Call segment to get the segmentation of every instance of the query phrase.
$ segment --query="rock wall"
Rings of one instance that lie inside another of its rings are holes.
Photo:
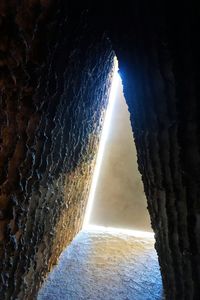
[[[1,88],[0,115],[1,124],[0,181],[1,186],[0,205],[0,299],[33,299],[37,290],[46,274],[57,259],[62,250],[72,239],[80,229],[84,212],[89,184],[104,113],[108,98],[113,64],[113,52],[109,42],[102,34],[97,35],[87,25],[84,12],[77,18],[63,6],[56,7],[49,1],[23,1],[17,4],[11,1],[2,1],[0,7],[1,25],[0,54],[1,77],[0,84]]]
[[[109,42],[103,34],[106,29],[118,58],[126,98],[131,116],[138,157],[138,163],[144,184],[153,229],[155,233],[157,250],[167,299],[199,299],[200,266],[199,185],[200,172],[199,119],[200,112],[199,91],[199,55],[200,51],[198,43],[199,9],[191,2],[184,1],[180,4],[171,6],[170,1],[125,1],[118,6],[102,2],[95,8],[76,1],[33,1],[29,0],[16,3],[12,1],[1,1],[0,8],[1,21],[0,64],[1,109],[0,114],[1,129],[0,178],[1,189],[0,208],[0,250],[1,294],[3,299],[12,299],[18,296],[20,299],[33,297],[39,283],[63,246],[56,241],[68,242],[80,227],[79,215],[84,203],[84,196],[87,192],[87,185],[81,180],[89,180],[93,154],[98,141],[102,108],[105,107],[109,85],[109,74],[113,58],[113,53]]]
[[[152,226],[155,233],[156,244],[166,297],[166,299],[200,299],[200,294],[199,284],[200,280],[200,188],[199,180],[200,176],[200,147],[199,142],[200,132],[199,69],[199,44],[197,40],[200,16],[198,8],[191,2],[184,1],[179,5],[162,2],[135,1],[113,13],[116,23],[112,18],[112,23],[108,21],[123,80],[125,97],[129,107],[137,151],[139,169],[142,175]],[[120,24],[117,29],[111,24]]]
[[[127,1],[114,6],[108,4],[97,11],[93,8],[91,15],[91,20],[96,23],[98,28],[106,27],[111,38],[119,63],[120,71],[123,82],[125,98],[129,107],[137,151],[139,171],[141,172],[148,203],[148,208],[151,218],[151,223],[155,233],[156,243],[164,286],[167,299],[200,299],[200,293],[199,285],[200,279],[200,195],[200,147],[199,143],[200,129],[200,107],[199,94],[200,74],[198,33],[200,26],[200,10],[193,1],[172,4],[168,1],[157,1],[138,0],[134,1]]]

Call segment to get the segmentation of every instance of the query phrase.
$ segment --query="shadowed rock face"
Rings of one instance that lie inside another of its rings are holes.
[[[59,11],[56,7],[47,9],[44,3],[28,1],[27,5],[15,7],[13,3],[5,2],[5,7],[0,7],[2,35],[0,44],[1,50],[1,103],[0,115],[1,123],[1,142],[0,163],[1,167],[0,222],[0,271],[1,275],[0,290],[0,299],[32,299],[39,285],[46,273],[56,261],[64,246],[68,244],[80,229],[84,213],[94,156],[96,152],[103,116],[108,98],[113,61],[113,53],[109,42],[101,35],[95,35],[87,26],[84,15],[75,21],[66,11]]]
[[[191,3],[171,7],[168,2],[132,1],[123,2],[119,7],[99,6],[97,10],[86,10],[68,5],[63,1],[36,1],[23,2],[1,1],[0,78],[1,95],[0,106],[1,137],[0,170],[1,195],[0,202],[0,230],[1,246],[0,250],[1,296],[6,299],[33,297],[41,279],[62,249],[61,236],[68,243],[80,226],[86,191],[91,169],[91,161],[97,145],[101,112],[106,105],[109,83],[108,75],[112,67],[113,54],[110,44],[103,34],[105,30],[109,36],[119,61],[120,70],[123,81],[125,97],[128,103],[138,156],[138,163],[143,181],[153,228],[156,238],[156,245],[167,299],[199,299],[200,266],[199,201],[200,156],[199,141],[199,55],[200,51],[197,41],[199,22],[199,10]],[[63,220],[67,220],[63,227]]]
[[[199,284],[200,280],[200,228],[199,224],[200,164],[200,147],[199,143],[200,123],[199,78],[199,47],[196,37],[196,31],[199,26],[199,13],[192,4],[172,9],[168,3],[165,7],[148,4],[147,1],[137,1],[131,13],[132,17],[121,29],[116,41],[115,50],[119,60],[125,95],[131,114],[131,119],[137,151],[139,171],[141,172],[148,204],[148,208],[151,218],[152,227],[155,233],[156,243],[156,249],[158,253],[164,287],[167,299],[196,299],[200,298]]]

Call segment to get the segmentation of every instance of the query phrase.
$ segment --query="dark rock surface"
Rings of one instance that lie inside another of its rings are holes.
[[[93,163],[110,85],[111,71],[113,60],[113,53],[108,40],[101,35],[94,35],[93,31],[87,29],[84,14],[77,21],[65,12],[54,7],[46,8],[46,2],[30,1],[20,5],[5,1],[0,9],[1,19],[1,87],[0,114],[1,124],[0,181],[1,185],[0,210],[0,299],[32,299],[46,273],[56,261],[63,248],[69,243],[81,227]]]
[[[156,244],[166,297],[168,299],[200,299],[199,285],[200,281],[200,228],[199,224],[200,208],[200,147],[199,140],[200,136],[199,61],[199,44],[197,40],[197,30],[200,26],[199,9],[195,9],[194,4],[185,2],[179,6],[161,3],[156,6],[150,2],[144,1],[137,1],[131,11],[132,19],[122,27],[116,42],[115,50],[119,60],[126,99],[130,110],[138,158],[138,165],[141,172],[148,203],[148,208],[151,218],[152,227],[155,233]]]
[[[107,75],[110,70],[113,54],[110,44],[104,33],[109,36],[119,61],[120,71],[123,80],[125,96],[130,110],[138,157],[138,164],[143,180],[153,229],[155,233],[157,250],[167,299],[199,299],[200,265],[200,195],[200,151],[199,138],[200,134],[199,67],[199,8],[194,5],[193,1],[184,1],[180,4],[163,1],[123,1],[120,6],[102,2],[92,7],[83,3],[64,1],[22,1],[16,2],[3,0],[0,5],[0,76],[1,98],[0,122],[1,126],[0,179],[1,186],[0,211],[0,252],[1,294],[3,299],[22,298],[34,293],[41,279],[62,249],[61,237],[65,231],[68,242],[79,228],[84,204],[83,186],[88,186],[83,182],[86,176],[89,181],[91,155],[95,150],[98,139],[99,126],[101,111],[106,102],[107,89],[109,82]],[[66,230],[62,229],[62,224],[67,215]],[[69,192],[64,202],[64,188]]]

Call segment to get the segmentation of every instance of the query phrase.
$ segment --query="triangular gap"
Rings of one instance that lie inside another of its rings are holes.
[[[52,295],[57,296],[57,299],[65,299],[65,296],[70,299],[163,299],[162,294],[162,282],[159,270],[159,266],[154,245],[154,234],[150,231],[150,223],[147,212],[146,205],[144,194],[138,205],[142,205],[142,210],[139,210],[136,202],[139,193],[138,189],[142,192],[142,187],[139,172],[137,176],[138,183],[134,185],[130,191],[122,185],[121,181],[127,184],[127,176],[126,172],[120,172],[136,166],[136,158],[134,144],[128,144],[133,140],[128,111],[124,99],[118,98],[122,93],[122,86],[120,86],[120,79],[116,74],[112,83],[111,95],[108,106],[101,136],[99,149],[88,202],[83,229],[61,255],[59,264],[57,265],[40,291],[38,300],[50,299]],[[115,142],[120,146],[127,145],[128,149],[126,154],[121,157],[117,155]],[[127,209],[124,205],[126,194],[132,193],[132,205]],[[140,225],[139,218],[144,218],[144,214],[146,219],[146,227]],[[135,183],[135,177],[131,175],[129,170],[128,181]],[[131,154],[128,152],[129,148],[133,148]],[[111,173],[105,170],[111,168]],[[127,133],[129,137],[129,142],[127,142]],[[130,229],[118,228],[122,226]],[[126,166],[128,161],[131,166]],[[115,214],[118,208],[119,214]],[[115,226],[114,228],[104,226]],[[141,230],[131,230],[132,228]],[[115,167],[113,168],[113,159]],[[97,225],[91,225],[91,222]],[[118,221],[123,221],[123,224]]]
[[[127,234],[131,230],[136,230],[140,232],[151,232],[150,218],[147,209],[147,204],[140,175],[138,170],[137,163],[136,150],[130,120],[130,116],[126,102],[123,93],[123,87],[121,79],[118,73],[118,66],[116,62],[108,106],[102,131],[98,153],[93,177],[84,222],[84,228],[89,227],[93,225],[98,226],[110,228],[115,228],[115,230],[126,230]]]

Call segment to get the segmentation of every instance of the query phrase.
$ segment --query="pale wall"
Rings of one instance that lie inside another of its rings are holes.
[[[147,209],[147,202],[143,191],[143,187],[140,174],[137,167],[136,151],[129,116],[128,108],[124,98],[122,85],[120,84],[112,115],[111,124],[105,150],[97,187],[95,195],[95,199],[91,216],[90,223],[94,224],[117,227],[131,228],[150,231],[151,229],[149,215]]]

